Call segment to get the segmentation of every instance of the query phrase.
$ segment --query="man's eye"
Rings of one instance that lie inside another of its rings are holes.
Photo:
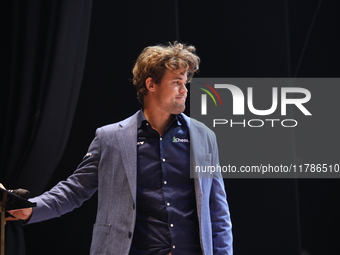
[[[189,83],[184,83],[180,81],[175,81],[175,84],[180,86],[181,85],[187,86],[188,84]]]

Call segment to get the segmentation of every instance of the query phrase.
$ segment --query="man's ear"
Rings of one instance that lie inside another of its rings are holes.
[[[154,91],[155,87],[155,84],[152,77],[149,77],[145,80],[146,88],[148,91]]]

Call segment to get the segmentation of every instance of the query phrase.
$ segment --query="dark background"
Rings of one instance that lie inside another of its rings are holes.
[[[120,120],[132,114],[140,108],[134,88],[129,80],[134,62],[141,50],[147,46],[176,40],[195,45],[202,60],[199,77],[339,77],[340,50],[339,23],[339,1],[303,0],[299,1],[287,0],[246,0],[178,1],[174,0],[156,1],[111,1],[97,0],[92,2],[92,9],[86,58],[79,96],[74,98],[76,105],[73,121],[70,119],[70,131],[64,152],[54,172],[40,189],[47,190],[72,173],[83,157],[97,127]],[[234,254],[276,255],[293,255],[298,254],[323,255],[339,254],[340,218],[340,179],[225,179],[233,223],[234,243]],[[93,197],[80,208],[60,218],[24,227],[27,254],[88,254],[96,209],[96,197]],[[299,145],[314,138],[308,136],[308,132],[299,132],[294,136],[295,156],[302,157],[306,161],[313,159],[308,152],[299,150]],[[338,135],[333,129],[331,133],[320,132],[320,137],[325,136],[330,137]],[[57,104],[66,104],[61,97]],[[33,16],[37,13],[33,10],[28,14]],[[44,165],[40,165],[40,171],[44,171]],[[39,180],[39,175],[34,175],[35,180]],[[39,6],[44,11],[44,4]]]

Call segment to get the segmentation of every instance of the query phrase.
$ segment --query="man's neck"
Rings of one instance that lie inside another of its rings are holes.
[[[161,135],[163,134],[166,128],[171,121],[174,117],[174,115],[155,110],[143,109],[143,112],[146,119],[151,125],[153,129],[155,129]]]

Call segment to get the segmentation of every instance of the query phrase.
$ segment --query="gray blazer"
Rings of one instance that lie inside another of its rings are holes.
[[[78,207],[98,190],[98,205],[96,221],[94,225],[91,251],[91,255],[127,255],[131,244],[136,215],[136,180],[137,158],[137,126],[138,112],[132,116],[120,122],[102,127],[97,129],[96,134],[82,162],[74,173],[65,181],[61,181],[49,191],[29,200],[37,203],[29,223],[38,222],[60,216]],[[231,221],[223,181],[219,174],[198,174],[195,179],[195,190],[196,194],[201,246],[204,254],[209,255],[216,254],[232,255],[232,244]],[[189,118],[183,114],[184,118],[188,124],[190,132],[191,154],[193,165],[206,166],[215,166],[219,163],[218,158],[218,152],[215,134],[203,124],[195,120]]]

